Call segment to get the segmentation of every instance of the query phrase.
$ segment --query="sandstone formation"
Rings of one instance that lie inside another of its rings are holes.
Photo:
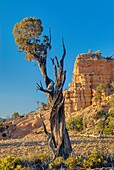
[[[38,113],[32,112],[34,113],[29,113],[28,116],[26,116],[22,118],[20,118],[16,120],[12,120],[4,123],[4,129],[1,133],[0,131],[0,140],[5,139],[14,138],[12,139],[16,138],[19,138],[24,137],[24,136],[34,132],[35,129],[36,131],[36,129],[41,127],[42,125],[42,123],[41,118],[40,118]]]
[[[70,86],[69,89],[64,91],[65,99],[65,112],[67,113],[71,113],[71,112],[86,108],[88,106],[92,105],[93,103],[93,98],[95,94],[96,89],[99,84],[105,85],[105,89],[103,93],[102,94],[102,99],[105,98],[114,92],[114,88],[111,85],[111,84],[114,80],[114,59],[113,59],[109,57],[106,58],[102,57],[100,51],[95,52],[97,53],[92,53],[91,49],[87,54],[82,54],[78,55],[74,64],[74,68],[72,82],[68,85]]]

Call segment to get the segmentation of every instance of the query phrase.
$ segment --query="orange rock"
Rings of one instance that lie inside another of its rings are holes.
[[[69,83],[69,89],[64,91],[63,93],[65,96],[65,111],[66,113],[70,111],[76,111],[91,105],[92,103],[92,99],[94,95],[94,90],[95,92],[96,88],[100,83],[108,85],[105,91],[105,94],[102,94],[102,98],[105,98],[111,94],[114,93],[114,89],[112,90],[111,91],[110,85],[113,80],[114,82],[114,59],[107,59],[97,54],[97,52],[95,53],[81,54],[77,56],[76,60],[74,64],[73,76],[72,81],[73,82]]]

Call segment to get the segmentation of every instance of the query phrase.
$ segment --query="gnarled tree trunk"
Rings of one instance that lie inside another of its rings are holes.
[[[61,94],[57,94],[56,99],[52,105],[52,107],[50,115],[50,121],[51,135],[52,145],[54,149],[53,149],[55,156],[55,157],[60,156],[65,157],[63,158],[68,158],[72,150],[70,141],[69,136],[67,131],[65,122],[64,107],[63,95],[60,93]]]
[[[62,94],[64,84],[66,77],[66,71],[63,70],[64,64],[64,60],[66,53],[65,47],[63,41],[63,48],[64,52],[62,57],[60,61],[60,64],[56,56],[55,57],[54,59],[51,59],[54,67],[55,83],[47,76],[46,67],[46,62],[42,62],[43,60],[38,61],[38,63],[46,85],[46,89],[44,89],[41,83],[40,84],[37,84],[37,88],[42,91],[46,93],[48,100],[48,101],[50,104],[51,109],[50,114],[50,132],[48,132],[45,125],[43,121],[42,121],[44,128],[45,133],[48,135],[49,143],[52,150],[55,156],[55,158],[59,156],[61,156],[65,158],[65,159],[68,158],[72,151],[72,149],[69,137],[68,132],[66,128],[65,118],[64,109],[64,101],[63,92]]]

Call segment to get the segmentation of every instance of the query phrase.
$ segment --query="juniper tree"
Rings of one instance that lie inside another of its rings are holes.
[[[63,49],[63,54],[60,60],[60,62],[57,57],[51,58],[54,71],[55,81],[54,81],[48,76],[47,71],[47,60],[48,52],[51,48],[51,33],[49,36],[45,35],[41,37],[41,35],[43,31],[42,23],[40,19],[34,18],[25,18],[14,26],[13,34],[14,34],[15,41],[18,46],[18,49],[23,52],[24,52],[26,56],[26,60],[31,61],[31,60],[36,61],[39,67],[41,73],[44,79],[45,85],[46,86],[45,90],[41,82],[36,84],[38,89],[46,94],[48,102],[49,103],[51,108],[50,113],[50,131],[47,131],[47,129],[43,121],[42,121],[44,128],[44,132],[47,134],[49,141],[50,146],[55,156],[55,157],[60,156],[64,157],[65,158],[69,157],[70,154],[72,150],[71,144],[68,133],[66,127],[64,109],[64,99],[63,94],[62,92],[66,77],[66,72],[64,69],[64,61],[66,53],[66,49],[64,44],[64,40],[62,43]]]

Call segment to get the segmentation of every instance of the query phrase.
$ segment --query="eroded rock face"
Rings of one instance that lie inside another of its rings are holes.
[[[37,113],[34,113],[32,116],[24,117],[14,121],[9,121],[4,123],[4,131],[0,133],[0,140],[4,139],[8,139],[13,138],[11,139],[19,138],[23,137],[31,133],[33,133],[34,130],[41,127],[42,126],[42,122]]]
[[[105,84],[106,88],[105,87],[105,92],[106,93],[102,94],[102,98],[105,98],[114,92],[114,90],[111,86],[110,84],[114,81],[114,59],[105,58],[101,56],[101,55],[98,50],[96,53],[92,53],[91,51],[86,54],[82,54],[78,55],[74,64],[74,68],[72,81],[69,85],[70,87],[69,89],[64,91],[65,99],[65,111],[66,113],[76,111],[87,107],[93,104],[93,100],[92,100],[94,96],[96,88],[99,84]]]

